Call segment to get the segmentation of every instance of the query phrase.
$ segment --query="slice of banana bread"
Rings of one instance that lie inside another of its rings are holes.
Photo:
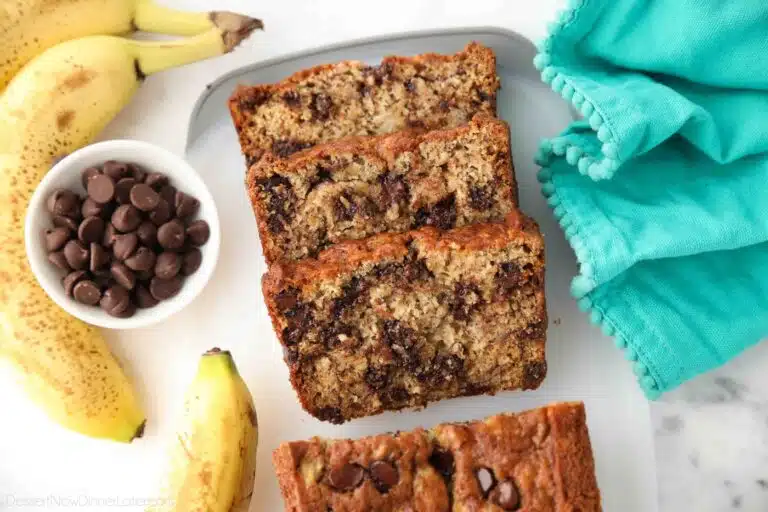
[[[320,253],[318,258],[272,265],[263,280],[264,297],[277,335],[283,345],[292,383],[304,408],[316,418],[336,423],[389,410],[425,405],[429,401],[465,395],[491,394],[501,390],[537,388],[546,374],[545,335],[547,324],[544,291],[544,243],[535,223],[515,211],[502,223],[477,224],[444,232],[430,226],[402,234],[383,233],[360,241],[343,242]]]
[[[583,403],[559,403],[516,414],[503,414],[468,423],[442,424],[428,431],[422,429],[394,434],[385,434],[354,440],[324,440],[319,438],[282,444],[273,453],[273,460],[287,512],[343,511],[348,512],[389,512],[409,510],[424,512],[481,511],[568,512],[599,512],[602,508]]]
[[[423,134],[408,131],[376,137],[355,137],[317,146],[282,160],[269,152],[247,172],[247,187],[257,220],[264,253],[268,263],[314,256],[328,245],[346,240],[360,239],[384,231],[401,232],[427,225],[445,229],[486,221],[500,221],[515,208],[517,188],[511,163],[508,125],[490,116],[476,116],[470,124],[457,128]]]
[[[393,132],[408,128],[437,129],[462,125],[478,113],[495,114],[496,92],[499,86],[495,65],[495,56],[491,49],[472,42],[462,51],[453,55],[426,54],[412,57],[386,57],[379,66],[372,67],[356,60],[320,66],[299,72],[276,84],[239,87],[232,96],[229,103],[232,116],[248,165],[254,164],[267,150],[282,157],[310,146],[352,135],[373,135]]]

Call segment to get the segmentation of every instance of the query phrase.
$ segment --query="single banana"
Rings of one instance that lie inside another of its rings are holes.
[[[181,424],[171,447],[169,480],[160,503],[147,509],[152,512],[167,511],[244,512],[248,510],[252,494],[256,468],[256,451],[258,435],[257,421],[252,398],[229,352],[213,349],[202,356],[196,376],[186,394]]]
[[[3,55],[0,61],[0,92],[25,64],[37,55],[61,42],[92,35],[110,35],[123,34],[136,30],[184,36],[196,35],[214,28],[228,29],[234,25],[256,28],[261,27],[261,21],[237,14],[219,11],[207,12],[186,12],[164,7],[151,0],[1,0],[0,5],[0,47]]]
[[[141,434],[144,418],[129,381],[108,349],[99,331],[70,316],[53,303],[36,282],[26,259],[23,234],[24,216],[30,197],[55,157],[69,153],[90,142],[131,98],[145,75],[228,52],[251,30],[213,30],[186,40],[170,42],[141,42],[110,36],[94,36],[63,43],[48,50],[33,60],[14,78],[0,98],[0,206],[0,311],[0,363],[11,368],[27,394],[55,420],[64,426],[87,435],[127,442]]]

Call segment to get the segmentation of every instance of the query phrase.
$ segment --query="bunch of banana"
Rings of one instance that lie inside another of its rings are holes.
[[[171,511],[246,512],[249,507],[256,470],[257,420],[251,395],[241,377],[229,352],[213,349],[202,356],[196,377],[187,392],[181,424],[171,447],[169,480],[160,504],[149,508],[150,512]]]
[[[51,301],[37,283],[26,260],[23,235],[24,216],[31,194],[57,156],[65,155],[89,143],[129,101],[145,76],[167,69],[229,52],[255,29],[262,27],[259,20],[232,14],[199,17],[169,13],[143,0],[4,0],[0,2],[0,48],[25,48],[30,45],[9,46],[8,34],[20,34],[18,26],[31,26],[44,35],[34,18],[40,16],[51,29],[58,27],[59,38],[82,32],[128,30],[133,24],[183,33],[204,30],[196,36],[172,42],[142,42],[111,36],[91,36],[64,42],[46,50],[25,65],[0,96],[0,274],[0,367],[9,368],[29,397],[61,425],[87,435],[127,442],[142,434],[145,418],[128,378],[109,351],[99,331],[66,314]],[[10,70],[29,55],[18,50],[12,56]],[[110,8],[125,4],[122,26]],[[55,43],[55,37],[38,35],[43,46]],[[78,33],[76,24],[85,24]]]
[[[164,7],[151,0],[3,0],[0,4],[0,46],[3,54],[0,60],[0,91],[4,88],[22,66],[39,54],[61,42],[92,35],[115,35],[124,34],[137,30],[173,35],[188,36],[196,35],[214,28],[226,29],[238,24],[247,30],[249,25],[261,22],[237,14],[219,11],[207,12],[185,12]]]

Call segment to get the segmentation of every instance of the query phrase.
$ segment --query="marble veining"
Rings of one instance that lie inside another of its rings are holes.
[[[722,512],[729,511],[752,512],[768,512],[768,385],[768,344],[762,343],[721,368],[690,382],[651,405],[656,445],[660,512]]]

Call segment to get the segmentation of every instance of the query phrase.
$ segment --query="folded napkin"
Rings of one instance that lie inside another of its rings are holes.
[[[543,191],[577,256],[581,268],[571,287],[582,309],[625,351],[648,398],[653,398],[700,373],[717,366],[768,335],[768,3],[764,0],[575,0],[551,27],[534,62],[545,81],[584,115],[557,137],[543,141],[537,157]]]

